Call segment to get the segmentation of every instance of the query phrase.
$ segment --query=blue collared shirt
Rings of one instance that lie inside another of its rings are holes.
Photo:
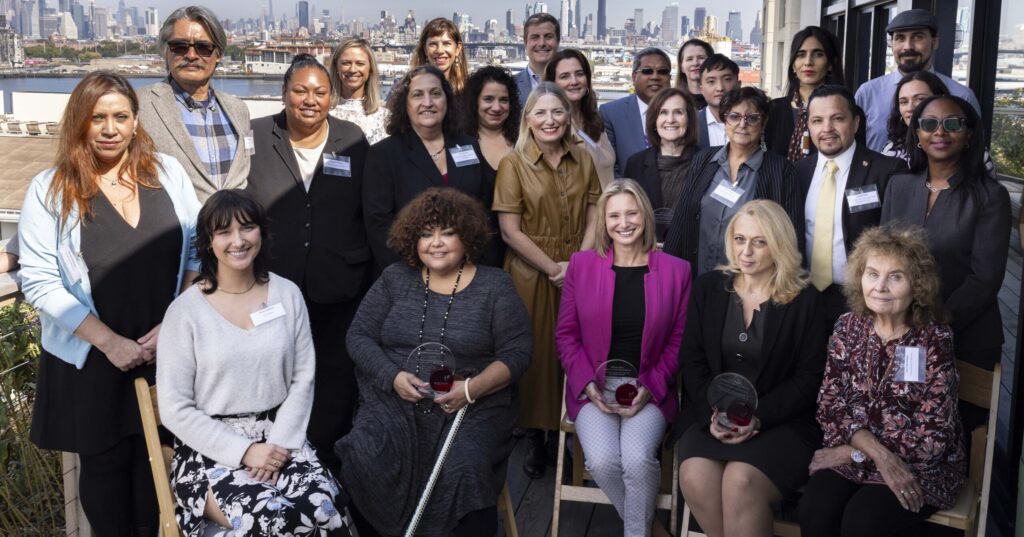
[[[201,101],[195,100],[170,77],[168,80],[180,109],[184,125],[190,135],[199,158],[207,167],[211,179],[220,189],[225,183],[238,146],[237,134],[216,98],[213,87],[209,88],[208,99]]]
[[[855,99],[858,106],[864,110],[866,117],[867,148],[877,152],[882,152],[888,141],[887,122],[895,96],[896,87],[904,75],[897,69],[891,73],[871,80],[860,86],[856,93]],[[962,98],[968,102],[981,115],[980,106],[972,90],[940,72],[932,72],[942,80],[952,95]]]

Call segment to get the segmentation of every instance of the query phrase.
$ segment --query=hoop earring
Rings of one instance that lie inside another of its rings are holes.
[[[917,148],[922,148],[922,146],[920,142],[917,143]]]

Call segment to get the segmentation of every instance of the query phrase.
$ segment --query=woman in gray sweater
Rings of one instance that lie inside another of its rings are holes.
[[[388,246],[401,253],[404,261],[387,267],[363,300],[348,333],[347,342],[356,370],[361,402],[351,431],[334,446],[342,464],[339,478],[362,516],[371,526],[365,534],[400,535],[408,525],[456,411],[469,405],[418,528],[417,536],[471,536],[494,535],[497,524],[496,501],[505,480],[505,463],[512,446],[511,435],[518,408],[512,386],[529,365],[532,339],[528,315],[508,275],[499,269],[473,264],[487,244],[487,219],[482,204],[453,188],[433,188],[413,199],[399,214],[389,233]],[[417,348],[425,343],[442,344],[451,350],[455,360],[447,362],[455,375],[443,396],[426,396],[428,376],[435,368]]]
[[[198,281],[170,305],[164,318],[157,350],[160,360],[157,372],[158,400],[164,425],[176,436],[170,479],[176,498],[176,514],[180,528],[187,537],[218,535],[277,536],[282,534],[325,537],[329,530],[349,527],[348,518],[333,505],[340,488],[327,470],[322,467],[305,436],[313,396],[314,354],[307,312],[300,290],[288,280],[267,271],[266,216],[262,207],[241,190],[224,190],[211,196],[199,213],[195,243],[201,263]]]

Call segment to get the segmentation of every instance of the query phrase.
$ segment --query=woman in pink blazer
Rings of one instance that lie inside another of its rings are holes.
[[[641,186],[631,179],[613,181],[599,199],[595,249],[573,254],[564,281],[556,337],[557,350],[567,377],[566,407],[584,449],[586,467],[623,518],[626,537],[651,535],[660,473],[656,452],[664,431],[678,411],[675,380],[691,282],[689,263],[656,250],[653,209]],[[635,375],[636,394],[623,405],[602,395],[610,360],[617,364],[629,363]],[[654,535],[667,535],[660,524],[653,527]]]

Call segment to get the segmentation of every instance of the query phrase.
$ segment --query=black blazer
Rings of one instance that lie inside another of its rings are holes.
[[[371,248],[379,271],[393,263],[401,261],[400,255],[386,246],[388,232],[398,212],[415,197],[429,188],[446,186],[441,175],[419,137],[413,132],[391,136],[373,145],[368,152],[363,191],[364,215]],[[447,186],[455,188],[479,200],[489,210],[493,200],[493,185],[489,184],[484,172],[486,164],[478,144],[473,138],[459,134],[445,135],[445,150],[444,155],[447,160],[448,180]],[[472,146],[480,163],[457,167],[449,149],[455,146]],[[493,264],[492,260],[480,259],[482,263]]]
[[[631,156],[627,161],[623,177],[634,179],[643,188],[655,210],[662,207],[674,207],[676,200],[663,200],[661,178],[657,162],[660,151],[659,147],[653,146]],[[690,147],[685,147],[684,151],[692,154],[687,162],[687,166],[691,161],[696,148]]]
[[[822,381],[826,359],[828,335],[820,293],[809,284],[789,304],[781,305],[769,300],[760,308],[764,318],[764,335],[759,372],[754,382],[759,398],[756,414],[765,429],[798,420],[813,429],[817,395]],[[721,341],[729,300],[735,299],[730,290],[732,276],[714,271],[698,277],[692,291],[684,333],[679,353],[679,362],[684,394],[679,433],[698,422],[705,426],[710,425],[711,407],[707,400],[707,391],[712,378],[723,372]]]
[[[707,126],[707,116],[708,110],[706,106],[700,109],[697,115],[698,143],[698,149],[705,149],[710,147],[709,136]]]
[[[890,179],[884,199],[881,222],[900,221],[925,227],[940,273],[943,299],[952,316],[955,349],[957,353],[1000,348],[1004,340],[1000,313],[997,297],[1005,274],[1011,229],[1011,212],[1008,191],[999,184],[986,176],[980,179],[976,196],[970,196],[960,172],[950,179],[950,189],[940,192],[930,215],[926,215],[929,192],[925,185],[927,175],[925,171],[895,175]]]
[[[880,201],[884,202],[884,198],[890,175],[906,170],[906,163],[901,159],[885,156],[869,149],[864,145],[858,144],[854,151],[851,168],[846,183],[846,190],[875,184]],[[842,229],[847,253],[853,252],[854,243],[864,229],[879,225],[881,217],[881,207],[852,213],[844,192],[843,198]],[[818,162],[819,154],[813,153],[807,157],[795,163],[796,175],[800,185],[801,203],[805,208],[808,194]]]
[[[370,284],[371,255],[364,226],[361,199],[362,180],[368,144],[360,128],[352,123],[329,116],[329,133],[323,152],[329,155],[349,156],[351,164],[351,178],[325,174],[322,160],[317,166],[308,194],[305,189],[287,132],[285,112],[252,120],[255,147],[246,190],[267,209],[271,237],[269,270],[296,283],[310,300],[319,303],[337,303],[360,298]]]
[[[795,126],[794,112],[791,104],[792,98],[787,96],[774,99],[771,102],[764,136],[767,149],[783,157],[788,158],[789,145]],[[855,139],[859,145],[866,147],[866,118],[862,110],[856,109],[857,114],[860,119],[859,127],[855,135]],[[813,155],[817,149],[812,139],[810,146],[810,154],[801,161]]]
[[[701,150],[694,156],[687,174],[681,196],[676,206],[664,247],[665,252],[695,264],[697,260],[700,225],[700,212],[701,200],[711,186],[720,166],[713,158],[721,148],[714,147]],[[798,248],[801,253],[805,252],[804,221],[804,211],[793,165],[784,158],[766,151],[759,169],[754,194],[754,199],[768,199],[779,203],[790,217],[796,231]]]

